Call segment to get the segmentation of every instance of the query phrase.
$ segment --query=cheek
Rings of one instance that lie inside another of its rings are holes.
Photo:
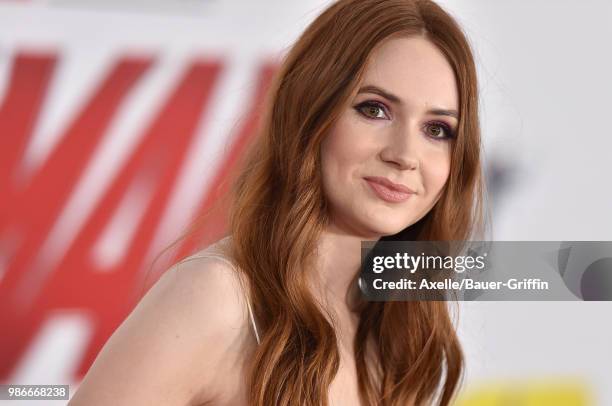
[[[359,125],[346,118],[342,118],[337,123],[323,141],[321,147],[321,152],[322,168],[324,179],[329,180],[333,179],[346,181],[358,174],[360,166],[369,160],[375,149],[375,147],[368,141],[369,137]]]
[[[425,181],[431,195],[438,196],[449,178],[450,170],[451,156],[449,146],[441,150],[432,151],[426,162],[429,163],[425,172]]]

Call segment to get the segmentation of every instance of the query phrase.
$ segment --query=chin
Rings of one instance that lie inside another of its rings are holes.
[[[370,224],[370,227],[368,227],[371,233],[376,235],[379,237],[394,235],[405,229],[407,227],[404,223],[400,224],[396,222],[391,223],[382,221],[376,224]]]

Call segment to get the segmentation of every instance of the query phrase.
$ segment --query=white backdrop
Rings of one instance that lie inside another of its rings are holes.
[[[174,85],[188,61],[196,55],[220,58],[227,64],[197,137],[173,194],[184,198],[172,200],[149,251],[153,255],[188,221],[201,192],[191,186],[205,170],[220,165],[218,157],[235,122],[244,114],[244,101],[252,97],[254,77],[260,64],[280,55],[328,2],[311,0],[293,1],[54,1],[0,1],[0,101],[8,82],[14,55],[23,50],[57,53],[61,57],[23,159],[23,173],[34,173],[55,146],[64,130],[115,59],[123,55],[155,55],[157,64],[134,89],[112,121],[104,144],[82,178],[82,189],[77,189],[46,246],[55,253],[67,249],[95,200],[114,175],[110,169],[118,165],[132,147]],[[608,39],[612,38],[612,3],[605,0],[507,2],[479,0],[439,1],[461,22],[474,46],[480,75],[482,124],[493,217],[493,238],[497,240],[610,240],[612,236],[612,204],[611,169],[612,133],[608,121],[612,88],[612,54]],[[528,381],[566,379],[585,382],[597,405],[611,405],[612,338],[611,303],[529,303],[463,303],[460,330],[467,353],[467,390],[513,379]],[[74,368],[89,337],[90,319],[78,310],[56,314],[40,331],[6,382],[33,383],[73,383]],[[111,247],[100,256],[114,254]]]

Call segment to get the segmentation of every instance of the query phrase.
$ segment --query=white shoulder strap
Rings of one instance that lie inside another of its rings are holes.
[[[247,303],[249,313],[250,317],[253,327],[256,339],[258,344],[260,344],[260,339],[255,321],[253,313],[248,295],[245,294],[245,296]]]

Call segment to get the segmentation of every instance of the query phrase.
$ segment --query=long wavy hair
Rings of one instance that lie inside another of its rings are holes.
[[[316,303],[307,283],[305,270],[311,267],[318,239],[329,218],[322,186],[320,150],[321,143],[355,91],[372,50],[394,36],[423,36],[442,51],[455,73],[459,97],[459,124],[457,136],[452,145],[450,175],[440,200],[423,218],[396,235],[386,236],[380,240],[467,240],[482,231],[484,190],[481,172],[476,69],[469,43],[455,20],[431,0],[341,0],[330,5],[305,31],[285,56],[269,89],[258,133],[235,180],[229,216],[229,232],[232,236],[231,255],[246,282],[261,337],[249,369],[248,382],[249,400],[252,405],[327,405],[329,388],[339,368],[340,360],[334,325]],[[464,362],[448,302],[362,302],[357,307],[360,319],[354,343],[359,392],[362,401],[369,405],[449,404],[460,386]],[[375,371],[366,356],[369,340],[374,344],[378,367]]]

